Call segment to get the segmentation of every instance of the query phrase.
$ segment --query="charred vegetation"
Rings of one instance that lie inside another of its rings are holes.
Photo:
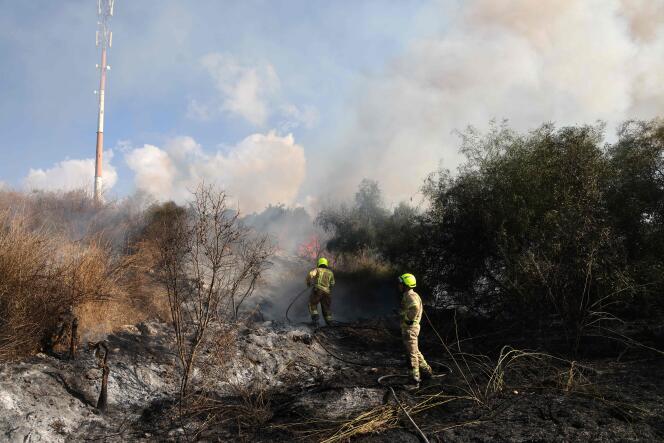
[[[228,204],[226,193],[208,186],[198,187],[188,204],[120,202],[95,205],[83,193],[27,195],[0,191],[0,359],[8,393],[0,405],[33,400],[50,388],[52,406],[73,412],[50,418],[47,438],[130,440],[372,441],[577,440],[656,440],[664,437],[662,367],[664,343],[662,281],[664,131],[661,121],[625,123],[614,143],[606,144],[602,126],[556,128],[549,124],[525,134],[497,124],[485,135],[471,129],[460,135],[467,162],[455,173],[436,171],[424,182],[420,201],[387,205],[377,182],[363,180],[352,202],[322,209],[313,222],[304,210],[274,206],[246,217]],[[392,311],[398,307],[395,278],[406,270],[418,276],[417,290],[426,301],[419,346],[434,370],[434,378],[412,388],[403,383],[406,366],[398,323]],[[337,321],[332,327],[314,328],[299,322],[307,318],[304,274],[320,254],[328,257],[335,274],[332,309]],[[80,340],[93,342],[89,352],[77,351]],[[8,432],[15,437],[29,426],[23,424]],[[48,408],[30,406],[44,416]]]

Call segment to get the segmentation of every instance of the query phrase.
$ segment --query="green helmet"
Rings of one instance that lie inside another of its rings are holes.
[[[327,267],[328,265],[328,261],[326,258],[322,257],[318,259],[317,265],[318,267],[325,266]]]
[[[416,279],[414,275],[409,273],[404,273],[406,274],[403,274],[398,278],[399,282],[410,288],[415,288],[416,286]]]

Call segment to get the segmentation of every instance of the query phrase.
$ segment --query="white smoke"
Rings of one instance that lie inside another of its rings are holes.
[[[126,162],[130,169],[136,173],[134,178],[137,189],[153,196],[165,198],[172,198],[173,192],[174,179],[177,171],[168,153],[157,147],[152,145],[145,145],[142,147],[128,152],[125,156]]]
[[[233,55],[216,53],[208,54],[201,58],[200,64],[213,83],[216,93],[204,98],[190,98],[187,105],[186,116],[191,119],[202,121],[209,121],[223,114],[239,116],[255,126],[263,127],[272,121],[282,134],[302,126],[310,130],[318,123],[319,113],[315,107],[307,104],[297,105],[286,100],[281,89],[280,79],[273,65],[269,62],[251,63],[241,61]]]
[[[316,165],[311,185],[315,186],[321,178],[338,193],[349,194],[364,177],[378,180],[390,198],[403,199],[416,193],[426,174],[436,169],[441,161],[444,167],[454,169],[461,161],[455,131],[473,125],[483,129],[491,119],[508,119],[513,127],[524,131],[550,121],[558,125],[607,122],[611,132],[620,121],[633,118],[653,118],[664,110],[664,2],[645,0],[521,0],[503,1],[480,0],[464,3],[459,16],[440,34],[413,42],[404,53],[378,74],[361,83],[357,101],[353,104],[355,120],[327,150],[331,154]]]
[[[57,163],[50,168],[44,169],[39,168],[35,169],[30,169],[27,175],[23,180],[23,185],[27,190],[68,191],[82,189],[91,190],[93,182],[95,170],[95,159],[67,159]],[[103,186],[104,190],[109,190],[116,184],[118,176],[114,167],[111,163],[113,156],[113,150],[104,151],[103,169]]]
[[[661,36],[662,30],[662,23],[664,23],[664,1],[658,0],[622,0],[621,4],[622,10],[628,20],[631,34],[637,39],[645,41],[652,41]]]
[[[274,131],[266,134],[254,134],[247,137],[236,145],[213,153],[207,153],[192,137],[181,137],[170,140],[163,148],[150,145],[128,151],[125,157],[128,166],[135,173],[135,183],[137,188],[161,200],[171,199],[177,202],[183,202],[189,199],[199,183],[203,182],[214,185],[226,191],[245,213],[264,209],[270,203],[294,204],[299,189],[304,179],[306,163],[303,147],[295,143],[293,135],[279,136]]]
[[[279,88],[279,79],[272,65],[268,63],[256,66],[241,63],[238,59],[231,55],[216,53],[211,53],[202,58],[202,65],[213,79],[215,86],[221,98],[220,110],[233,114],[237,114],[256,126],[262,126],[270,115],[270,103]],[[189,108],[190,115],[201,117],[208,116],[210,112],[205,106],[195,101],[190,101]]]
[[[285,104],[280,107],[281,114],[284,119],[280,126],[281,131],[289,131],[303,125],[307,130],[313,128],[318,123],[319,117],[319,112],[315,107],[308,105],[303,106],[301,108],[293,104]]]

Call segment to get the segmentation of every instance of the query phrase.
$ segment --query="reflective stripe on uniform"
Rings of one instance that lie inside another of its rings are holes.
[[[313,282],[313,286],[326,293],[331,293],[331,288],[334,284],[334,278],[333,273],[329,269],[323,268],[316,268],[310,272],[309,277]]]
[[[317,271],[317,277],[316,286],[323,288],[329,288],[332,275],[332,272],[326,269],[321,269],[320,267]]]

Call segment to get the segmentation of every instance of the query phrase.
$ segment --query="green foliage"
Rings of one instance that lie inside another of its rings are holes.
[[[377,250],[380,257],[395,265],[397,267],[406,271],[412,268],[412,259],[418,257],[417,247],[420,240],[425,234],[421,226],[420,215],[416,209],[405,202],[401,202],[395,207],[390,215],[383,220],[378,237]]]
[[[379,243],[379,235],[387,217],[387,211],[384,206],[380,189],[377,182],[365,179],[361,183],[358,191],[355,196],[354,205],[350,206],[343,204],[337,208],[327,208],[321,211],[315,222],[326,231],[332,233],[333,237],[328,242],[327,247],[332,253],[347,254],[358,254],[363,253],[372,248]]]
[[[571,337],[622,307],[633,306],[635,296],[660,294],[664,288],[660,270],[662,263],[656,253],[662,233],[661,212],[663,185],[660,175],[663,149],[661,122],[626,124],[614,146],[604,146],[602,126],[565,127],[558,130],[548,124],[526,135],[519,135],[503,127],[494,129],[482,137],[471,131],[464,137],[462,149],[469,159],[456,178],[444,172],[429,177],[424,189],[431,205],[422,222],[429,227],[430,236],[421,244],[425,256],[435,258],[419,265],[430,285],[453,301],[474,307],[481,311],[537,322],[553,318],[561,319]]]
[[[471,129],[461,135],[461,151],[468,157],[455,176],[444,170],[432,174],[425,182],[422,190],[430,205],[421,215],[404,203],[390,212],[383,207],[377,182],[363,181],[354,205],[323,211],[317,221],[332,234],[330,249],[351,254],[366,251],[418,276],[422,292],[432,294],[439,304],[465,306],[481,314],[517,320],[529,326],[560,323],[570,339],[578,338],[587,328],[599,326],[616,315],[644,317],[661,309],[664,290],[664,165],[664,122],[658,120],[647,122],[629,122],[623,125],[614,144],[605,144],[603,125],[556,128],[549,124],[522,135],[503,125],[494,125],[486,135]]]
[[[619,133],[619,141],[609,149],[611,167],[613,172],[607,193],[607,206],[613,218],[613,222],[624,246],[624,257],[629,276],[634,280],[629,292],[634,298],[636,311],[648,309],[651,305],[662,304],[662,276],[664,276],[664,264],[662,260],[662,251],[664,247],[664,125],[662,121],[636,122],[632,121],[624,124]]]

